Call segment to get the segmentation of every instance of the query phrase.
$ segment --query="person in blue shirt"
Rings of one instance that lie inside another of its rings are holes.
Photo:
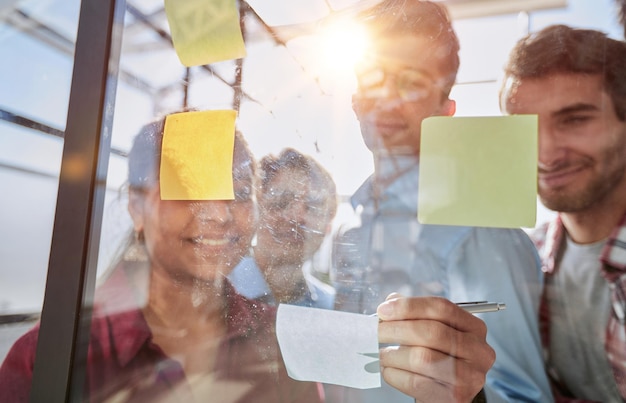
[[[329,309],[333,309],[335,292],[331,286],[313,275],[313,258],[330,230],[337,207],[336,185],[330,175],[314,158],[287,147],[278,156],[270,155],[263,157],[259,164],[260,187],[258,196],[259,222],[252,254],[244,258],[228,276],[236,289],[246,297],[274,304],[283,303]]]
[[[507,303],[505,312],[481,314],[488,328],[487,341],[496,352],[496,362],[488,373],[484,389],[478,398],[485,397],[488,402],[550,402],[552,398],[543,364],[537,320],[542,277],[536,250],[527,235],[520,229],[508,229],[422,225],[417,220],[417,204],[421,122],[429,116],[453,116],[456,104],[449,96],[459,65],[459,43],[445,8],[438,3],[423,1],[386,0],[359,15],[372,40],[371,48],[356,67],[357,90],[353,97],[353,108],[359,121],[363,140],[373,155],[375,171],[350,199],[355,212],[353,221],[342,224],[334,239],[331,277],[337,293],[335,307],[339,310],[371,314],[390,292],[396,292],[408,296],[441,296],[456,302],[486,300]],[[412,398],[384,384],[382,388],[366,390],[328,388],[328,397],[330,402],[413,402]]]

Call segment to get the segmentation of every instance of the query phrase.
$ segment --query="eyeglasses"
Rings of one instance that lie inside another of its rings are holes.
[[[393,81],[396,92],[400,99],[406,102],[416,102],[427,98],[437,91],[443,91],[439,83],[430,76],[425,73],[415,69],[407,68],[400,69],[392,72],[378,66],[363,69],[357,72],[357,78],[359,89],[359,93],[366,98],[382,98],[388,96],[388,88],[386,84],[389,78],[393,76]]]
[[[269,192],[261,196],[260,203],[261,206],[271,212],[277,212],[286,210],[298,205],[303,205],[305,210],[304,214],[319,217],[323,216],[327,214],[327,199],[321,196],[308,195],[307,197],[290,192],[281,192],[279,193]]]

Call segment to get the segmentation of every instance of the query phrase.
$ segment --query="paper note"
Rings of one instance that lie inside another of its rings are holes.
[[[182,64],[188,67],[208,64],[220,61],[244,57],[246,52],[239,22],[239,16],[235,0],[165,0],[165,9],[175,50]]]
[[[537,126],[537,115],[514,115],[494,117],[433,117],[425,119],[422,124],[420,158],[418,205],[418,220],[425,224],[435,224],[492,227],[535,227],[536,217],[537,163],[538,159]]]
[[[381,387],[380,371],[378,355],[378,318],[370,316],[337,311],[281,304],[278,308],[277,319],[277,336],[281,351],[289,376],[295,380],[327,383],[362,389]]]
[[[234,199],[232,172],[236,112],[232,110],[213,110],[178,113],[170,115],[166,118],[164,132],[160,170],[160,182],[161,200],[230,200]]]

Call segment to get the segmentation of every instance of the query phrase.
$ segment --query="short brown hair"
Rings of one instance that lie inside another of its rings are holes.
[[[612,99],[616,114],[621,121],[626,120],[626,43],[609,38],[603,33],[595,30],[581,29],[576,29],[563,25],[554,25],[521,39],[512,50],[508,63],[505,68],[504,86],[501,91],[501,97],[506,96],[504,87],[511,79],[538,78],[557,73],[570,73],[600,75],[603,77],[603,88]]]
[[[413,0],[384,0],[373,7],[361,13],[360,21],[374,38],[387,36],[402,35],[422,36],[428,38],[433,44],[432,49],[440,63],[440,68],[445,78],[445,91],[447,96],[455,82],[460,63],[459,54],[460,47],[458,38],[454,30],[447,10],[443,5],[429,1]]]

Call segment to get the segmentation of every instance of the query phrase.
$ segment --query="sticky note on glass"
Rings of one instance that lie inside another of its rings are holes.
[[[538,122],[536,114],[492,117],[431,117],[422,121],[420,157],[418,205],[418,220],[425,224],[432,224],[495,227],[534,227],[536,220],[536,201],[538,146],[537,133]]]
[[[321,382],[362,389],[381,387],[378,336],[378,317],[337,311],[281,304],[278,308],[276,327],[277,337],[288,374],[291,378],[301,381]]]
[[[232,173],[236,111],[232,110],[213,110],[211,111],[198,111],[179,113],[167,116],[164,129],[160,170],[160,184],[161,200],[234,200]]]
[[[188,67],[208,64],[220,61],[244,57],[246,52],[239,21],[239,15],[235,0],[165,0],[165,9],[175,50],[182,64]]]

